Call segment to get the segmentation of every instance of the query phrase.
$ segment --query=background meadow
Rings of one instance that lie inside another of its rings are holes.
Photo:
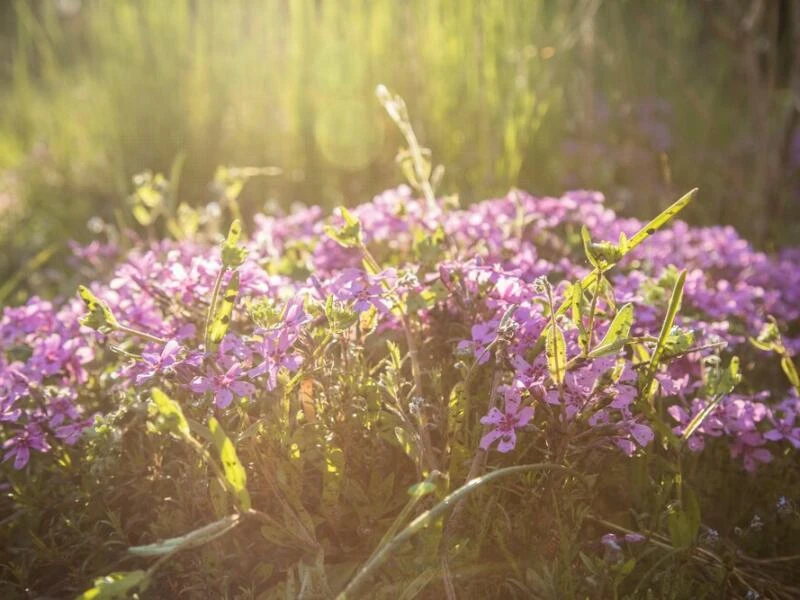
[[[332,206],[358,203],[397,183],[393,158],[401,142],[373,100],[373,88],[382,81],[409,101],[417,132],[446,168],[443,191],[457,192],[468,202],[505,193],[512,185],[547,195],[584,187],[603,190],[614,208],[633,216],[654,213],[680,191],[700,184],[705,199],[689,210],[693,222],[731,224],[765,248],[796,237],[798,153],[797,118],[797,10],[793,2],[606,2],[595,0],[557,2],[347,1],[327,3],[279,0],[173,1],[167,10],[159,0],[3,2],[0,65],[0,166],[3,190],[3,247],[0,271],[8,278],[45,247],[71,238],[90,239],[86,224],[93,215],[113,223],[134,175],[148,169],[166,174],[179,156],[184,160],[178,197],[198,206],[216,198],[209,186],[219,165],[277,167],[281,173],[253,180],[244,192],[243,205],[251,214],[270,202],[284,207],[295,201]]]

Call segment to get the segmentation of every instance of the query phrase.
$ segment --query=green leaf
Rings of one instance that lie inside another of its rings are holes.
[[[240,521],[240,515],[233,514],[197,529],[187,534],[152,544],[128,548],[128,553],[139,556],[159,556],[200,546],[220,537],[228,532],[238,525]]]
[[[739,372],[739,358],[734,356],[731,360],[726,370],[714,379],[714,383],[709,385],[713,385],[713,397],[707,404],[698,414],[694,416],[684,430],[682,438],[687,441],[691,436],[710,414],[718,407],[724,396],[730,393],[741,380],[741,375]]]
[[[591,265],[597,269],[601,268],[599,259],[592,250],[593,244],[587,227],[584,224],[581,228],[581,236],[584,248],[585,254]]]
[[[548,328],[545,347],[550,374],[556,384],[562,384],[565,376],[566,358],[566,342],[562,330],[555,323],[551,323]]]
[[[588,349],[588,333],[583,322],[583,311],[584,307],[583,290],[580,280],[570,285],[566,293],[566,298],[569,303],[571,315],[571,320],[578,330],[578,344],[581,351],[584,355]]]
[[[722,374],[719,383],[714,393],[724,395],[731,393],[736,386],[741,382],[742,376],[740,372],[740,361],[737,356],[733,356],[730,361],[728,366]]]
[[[357,247],[362,244],[361,225],[359,220],[355,217],[344,207],[340,207],[339,212],[345,223],[343,226],[337,228],[329,225],[324,227],[325,233],[342,246],[348,248]]]
[[[774,351],[780,354],[784,347],[782,342],[782,338],[778,326],[777,321],[770,315],[767,321],[760,331],[757,338],[750,338],[751,344],[757,348],[764,351]]]
[[[421,453],[420,448],[415,436],[402,427],[396,426],[394,429],[395,436],[407,456],[417,465],[421,464]]]
[[[628,248],[629,246],[627,238],[624,232],[620,232],[617,246],[623,254],[623,255],[628,252]]]
[[[781,366],[783,370],[790,382],[792,386],[796,388],[800,388],[800,377],[792,360],[790,356],[786,355],[781,357]]]
[[[248,252],[244,247],[239,245],[242,228],[240,219],[235,219],[230,226],[227,237],[222,246],[221,256],[223,265],[227,268],[231,269],[235,269],[242,265],[246,257]]]
[[[156,428],[161,431],[168,432],[185,439],[191,437],[190,427],[185,417],[179,404],[158,388],[151,388],[151,411],[156,418]]]
[[[120,326],[109,306],[103,301],[98,298],[85,286],[81,285],[78,289],[79,295],[88,310],[88,314],[80,318],[80,323],[85,326],[103,333],[108,333]]]
[[[583,299],[583,289],[579,281],[570,285],[568,291],[567,289],[566,297],[569,302],[569,306],[571,313],[571,319],[576,326],[582,325]]]
[[[466,387],[463,382],[458,382],[453,387],[449,395],[447,429],[449,438],[455,438],[462,430],[467,413],[467,403],[468,399]]]
[[[668,528],[672,545],[678,548],[685,549],[690,547],[692,543],[691,530],[691,526],[687,517],[683,512],[677,509],[673,509],[668,516]]]
[[[636,559],[632,558],[621,564],[618,568],[618,573],[624,577],[630,574],[634,569],[636,565]]]
[[[675,281],[667,311],[656,346],[654,350],[644,376],[644,383],[641,388],[646,397],[650,397],[652,392],[652,383],[666,347],[666,342],[673,325],[681,304],[686,276],[686,270],[682,270]]]
[[[415,232],[413,246],[413,250],[416,261],[429,270],[434,268],[442,258],[444,250],[445,234],[443,227],[439,226],[432,233],[424,230],[419,230]]]
[[[683,489],[683,499],[681,503],[681,508],[674,506],[670,507],[668,515],[668,528],[673,546],[684,549],[691,547],[694,542],[699,531],[701,520],[700,507],[695,495],[688,489]]]
[[[239,272],[235,271],[226,287],[221,299],[218,304],[213,319],[209,328],[209,341],[211,345],[215,347],[221,342],[228,330],[239,289]]]
[[[359,328],[364,336],[371,334],[376,329],[378,322],[378,313],[375,306],[371,305],[369,309],[360,313],[358,318]]]
[[[408,495],[414,498],[418,499],[424,497],[424,496],[434,492],[436,490],[436,486],[433,482],[429,481],[423,481],[417,483],[410,486],[407,490]]]
[[[688,205],[697,196],[698,188],[694,188],[671,205],[656,217],[649,222],[628,241],[625,254],[626,254],[635,248],[651,235],[657,231]]]
[[[138,591],[145,591],[149,584],[149,577],[147,572],[143,570],[126,572],[117,572],[95,579],[94,583],[94,587],[85,591],[76,598],[76,600],[115,600],[129,597],[129,594]]]
[[[633,323],[634,311],[632,303],[627,303],[619,309],[601,342],[587,355],[591,358],[617,353],[623,347],[627,340]]]
[[[177,208],[175,217],[170,219],[167,224],[169,231],[174,238],[178,240],[184,240],[190,238],[196,234],[200,225],[200,215],[198,211],[186,203],[182,201]]]
[[[216,419],[211,417],[208,423],[215,447],[219,454],[226,480],[242,511],[248,511],[251,507],[251,501],[246,487],[247,481],[246,472],[239,459],[233,443],[227,436]]]
[[[662,227],[689,204],[693,200],[699,190],[695,188],[683,196],[646,225],[629,240],[628,239],[624,250],[621,254],[620,259],[634,249],[652,234]],[[580,282],[583,289],[590,289],[591,285],[597,280],[597,270],[595,269],[585,276]],[[557,314],[562,314],[570,305],[569,299],[566,299],[558,309]],[[610,270],[615,264],[608,264],[601,270],[605,271]],[[587,255],[592,254],[590,245],[587,251]],[[584,245],[586,250],[586,237],[584,237]],[[588,230],[585,235],[588,236]]]
[[[344,483],[345,455],[342,449],[329,442],[324,445],[324,453],[325,467],[323,473],[323,480],[321,498],[322,505],[327,514],[336,514],[341,508],[341,494]]]
[[[692,490],[685,486],[683,488],[683,503],[684,511],[687,517],[689,533],[692,541],[694,541],[699,533],[701,522],[701,511],[699,503],[696,496]]]
[[[692,330],[685,330],[677,327],[673,327],[665,343],[665,349],[662,358],[669,358],[678,356],[683,354],[690,350],[695,340],[695,332]]]

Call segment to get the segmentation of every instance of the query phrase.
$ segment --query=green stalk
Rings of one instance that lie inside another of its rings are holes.
[[[515,466],[504,468],[471,480],[450,494],[432,508],[418,516],[399,534],[393,538],[375,553],[359,571],[342,592],[337,596],[335,600],[346,600],[350,598],[355,598],[364,586],[377,571],[401,546],[415,535],[430,526],[464,498],[481,487],[495,480],[512,475],[537,471],[554,470],[561,471],[582,478],[581,474],[567,467],[558,464],[544,463],[531,464]]]
[[[223,265],[221,268],[215,281],[210,304],[207,315],[204,337],[204,347],[206,352],[208,352],[209,346],[209,338],[210,328],[217,303],[223,277],[228,268]]]

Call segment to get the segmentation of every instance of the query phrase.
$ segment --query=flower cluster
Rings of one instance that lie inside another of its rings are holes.
[[[594,352],[625,304],[633,316],[626,328],[642,353],[652,352],[679,269],[686,269],[683,301],[668,357],[652,375],[677,435],[711,403],[713,408],[687,439],[690,449],[701,450],[708,438],[725,438],[748,470],[770,460],[776,443],[800,447],[800,401],[783,383],[749,381],[746,392],[711,394],[704,358],[756,352],[746,344],[770,315],[787,326],[800,320],[800,272],[796,248],[773,257],[756,251],[730,228],[692,228],[679,221],[654,233],[607,273],[607,285],[580,291],[579,303],[592,304],[591,316],[552,315],[554,307],[569,299],[577,282],[592,271],[581,249],[580,227],[585,225],[597,241],[633,235],[644,223],[616,217],[597,192],[575,191],[558,198],[534,196],[518,191],[462,209],[428,206],[400,187],[352,210],[360,226],[360,247],[337,243],[326,234],[326,227],[342,225],[339,217],[324,218],[319,207],[305,209],[285,217],[257,216],[245,247],[247,259],[231,268],[214,245],[197,241],[161,241],[144,245],[120,258],[112,273],[90,284],[90,291],[115,317],[114,327],[80,326],[84,305],[76,298],[53,303],[34,297],[22,306],[4,309],[0,323],[0,417],[5,460],[20,470],[30,461],[31,451],[46,452],[55,444],[73,444],[115,394],[145,393],[154,385],[168,385],[180,398],[221,411],[265,401],[313,355],[321,337],[316,330],[339,314],[341,328],[360,327],[373,318],[378,336],[406,327],[406,334],[447,351],[432,358],[465,369],[473,383],[483,376],[495,379],[480,407],[480,448],[509,452],[520,436],[559,429],[575,435],[592,434],[592,442],[632,455],[654,441],[654,416],[642,407],[642,373],[648,365],[626,340],[605,352]],[[97,256],[113,257],[119,250],[96,244],[75,251],[91,265]],[[788,352],[800,351],[800,336],[783,339]],[[454,338],[433,339],[444,327],[462,332]],[[219,339],[209,335],[209,325],[219,326]]]

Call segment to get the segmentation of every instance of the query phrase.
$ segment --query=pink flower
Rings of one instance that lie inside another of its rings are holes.
[[[25,467],[29,460],[31,448],[40,452],[46,452],[51,448],[38,425],[34,423],[30,423],[12,437],[6,440],[3,445],[5,452],[3,462],[14,459],[13,465],[15,469],[19,470]]]
[[[219,408],[226,408],[232,401],[234,396],[243,397],[252,395],[255,391],[255,387],[252,383],[238,379],[243,375],[241,365],[237,362],[224,373],[219,373],[211,369],[206,376],[198,376],[193,379],[190,385],[191,390],[197,393],[211,392],[214,396],[214,403]]]
[[[174,367],[177,362],[177,356],[181,348],[176,339],[170,339],[165,345],[160,353],[148,352],[142,352],[142,358],[145,365],[145,370],[137,375],[135,379],[135,384],[140,385],[160,373],[164,372],[168,372]]]
[[[533,417],[534,413],[533,407],[527,406],[520,409],[521,391],[517,386],[502,386],[502,392],[504,396],[504,411],[502,412],[494,406],[487,415],[481,418],[480,422],[485,425],[491,425],[495,427],[484,435],[479,444],[481,449],[487,450],[493,442],[500,439],[497,450],[505,454],[514,448],[516,444],[516,429],[523,427],[529,423]]]
[[[764,433],[764,438],[771,441],[779,441],[784,439],[790,442],[796,449],[800,449],[800,427],[795,427],[795,412],[787,408],[782,411],[783,415],[777,419],[774,413],[769,413],[769,419],[775,428]]]

